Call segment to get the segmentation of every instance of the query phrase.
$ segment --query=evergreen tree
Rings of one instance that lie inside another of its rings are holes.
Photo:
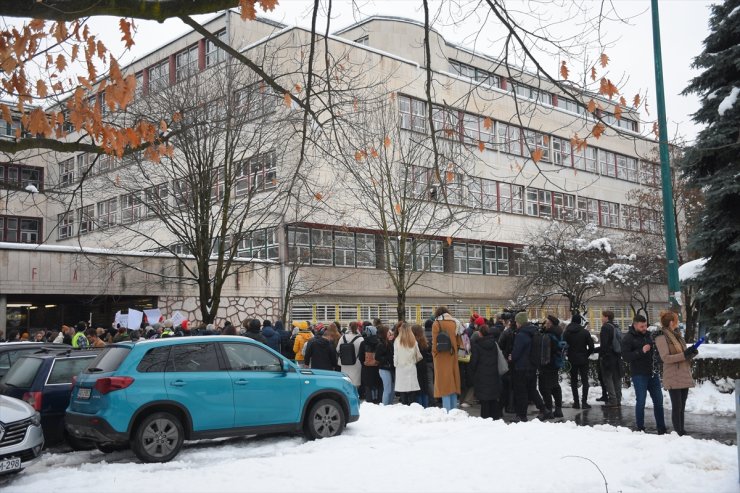
[[[710,35],[704,40],[705,50],[694,60],[693,67],[702,70],[702,74],[693,79],[684,92],[701,95],[702,106],[693,116],[694,121],[706,125],[689,151],[681,167],[690,184],[704,191],[705,207],[692,239],[692,246],[700,256],[710,259],[696,281],[699,286],[699,299],[704,320],[717,327],[713,332],[723,334],[725,342],[740,342],[740,103],[737,99],[740,94],[740,0],[726,0],[723,4],[711,6]]]

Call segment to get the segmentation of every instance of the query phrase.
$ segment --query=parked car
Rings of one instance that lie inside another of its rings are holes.
[[[18,472],[29,465],[39,457],[44,445],[44,439],[40,421],[40,415],[28,404],[22,400],[0,395],[0,475]]]
[[[66,417],[67,430],[77,438],[93,440],[103,452],[129,446],[143,462],[167,462],[177,455],[185,440],[285,432],[302,432],[310,439],[329,437],[341,434],[347,423],[359,420],[359,397],[350,379],[340,372],[303,369],[266,346],[251,339],[237,336],[203,336],[195,338],[172,338],[111,345],[76,379]]]
[[[0,381],[0,394],[20,399],[26,402],[41,414],[41,422],[46,444],[55,444],[65,440],[75,449],[94,448],[92,442],[85,442],[68,435],[65,430],[64,423],[65,411],[69,404],[73,380],[83,370],[101,353],[101,349],[73,350],[69,347],[66,351],[48,350],[42,349],[20,357]]]
[[[0,379],[4,376],[16,360],[23,355],[33,353],[42,349],[47,349],[63,351],[71,349],[71,346],[64,344],[45,343],[35,342],[4,342],[0,344]]]

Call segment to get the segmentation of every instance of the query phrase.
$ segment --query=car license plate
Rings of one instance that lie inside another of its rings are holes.
[[[10,471],[17,470],[21,468],[21,458],[9,458],[11,459],[0,460],[0,473]]]
[[[89,388],[81,388],[78,390],[77,397],[79,399],[89,399],[91,394],[91,389]]]

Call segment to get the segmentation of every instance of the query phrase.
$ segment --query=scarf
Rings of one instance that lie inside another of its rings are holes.
[[[662,332],[666,337],[668,344],[670,354],[676,354],[683,353],[687,347],[685,342],[679,331],[675,332],[669,328],[664,328]]]

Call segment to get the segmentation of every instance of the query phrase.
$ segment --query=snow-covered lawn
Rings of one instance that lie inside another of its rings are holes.
[[[371,491],[392,492],[483,491],[592,492],[604,491],[604,482],[596,466],[577,456],[588,458],[602,468],[610,491],[737,492],[737,447],[689,437],[646,435],[607,425],[580,428],[571,422],[506,424],[469,416],[459,409],[449,414],[438,408],[407,407],[399,405],[383,407],[363,403],[359,422],[351,424],[340,437],[312,442],[296,437],[233,440],[220,443],[197,444],[184,449],[175,461],[165,464],[139,464],[130,452],[119,452],[106,456],[97,451],[46,455],[3,489],[5,493],[23,493],[61,491],[118,492],[162,492],[251,491],[288,492]]]
[[[702,359],[706,358],[723,359],[735,359],[740,360],[740,344],[715,344],[707,343],[709,344],[704,344],[699,347],[699,353],[696,358]],[[739,360],[737,364],[740,364]]]

